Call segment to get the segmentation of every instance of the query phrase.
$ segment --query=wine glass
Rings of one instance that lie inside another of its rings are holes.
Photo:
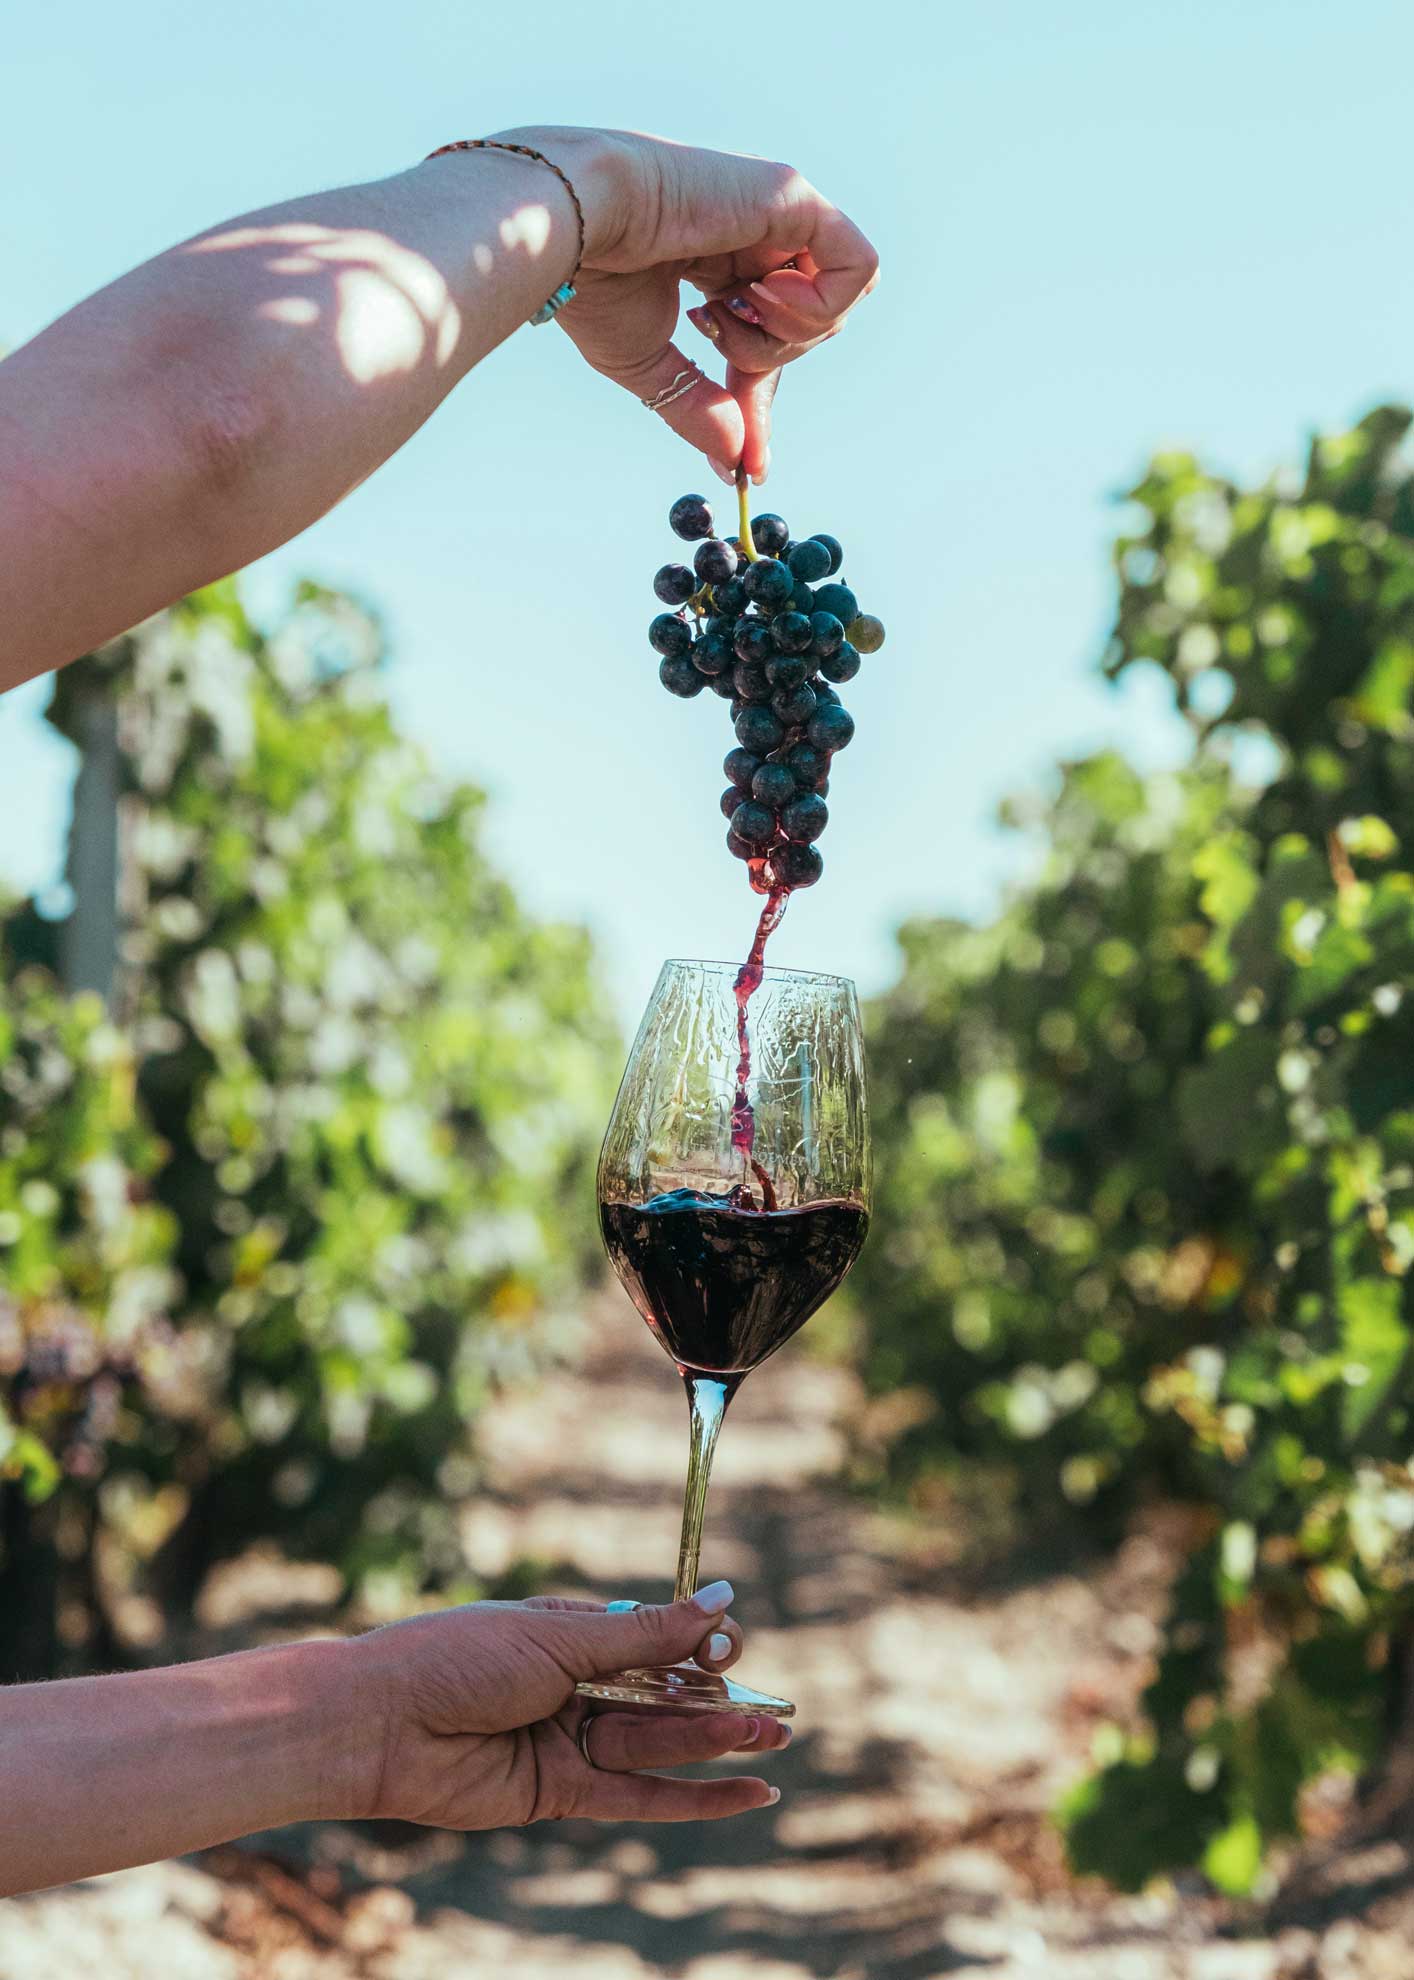
[[[688,1598],[697,1586],[703,1520],[712,1455],[728,1404],[746,1374],[782,1345],[842,1282],[867,1232],[871,1168],[863,1047],[856,991],[847,979],[791,970],[678,960],[665,963],[637,1034],[607,1130],[597,1175],[601,1230],[618,1277],[685,1382],[690,1408],[690,1454],[674,1600]],[[686,1663],[661,1669],[635,1669],[578,1685],[581,1695],[616,1703],[791,1716],[795,1705]]]

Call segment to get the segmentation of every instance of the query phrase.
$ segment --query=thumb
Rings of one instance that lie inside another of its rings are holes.
[[[781,376],[780,369],[749,374],[732,365],[728,370],[727,385],[739,408],[743,426],[743,444],[740,463],[753,483],[760,484],[765,480],[770,460],[771,408]]]
[[[585,1613],[571,1618],[576,1626],[573,1638],[576,1677],[603,1676],[628,1666],[667,1664],[692,1656],[728,1609],[735,1593],[728,1582],[718,1581],[703,1589],[690,1599],[666,1605],[644,1605],[626,1612]]]

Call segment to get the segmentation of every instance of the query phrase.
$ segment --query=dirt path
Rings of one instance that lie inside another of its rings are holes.
[[[114,1980],[426,1980],[509,1971],[525,1980],[944,1980],[1357,1980],[1410,1972],[1407,1933],[1347,1926],[1244,1939],[1199,1897],[1119,1900],[1069,1885],[1044,1814],[1081,1765],[1096,1721],[1134,1694],[1169,1566],[1159,1537],[1139,1538],[1095,1581],[1064,1577],[968,1599],[920,1545],[841,1491],[839,1422],[855,1402],[846,1380],[796,1353],[783,1355],[744,1387],[723,1433],[703,1573],[733,1578],[750,1641],[743,1676],[798,1700],[797,1740],[775,1768],[782,1803],[731,1825],[644,1830],[579,1824],[466,1838],[400,1829],[383,1835],[324,1825],[14,1904],[0,1914],[0,1980],[91,1974]],[[468,1519],[471,1557],[490,1574],[526,1555],[542,1563],[552,1586],[661,1600],[670,1588],[685,1449],[685,1409],[671,1370],[625,1306],[614,1301],[583,1368],[496,1410],[487,1435],[494,1493]]]

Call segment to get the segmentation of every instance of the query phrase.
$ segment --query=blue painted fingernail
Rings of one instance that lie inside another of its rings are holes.
[[[726,1658],[732,1649],[731,1640],[725,1633],[714,1633],[709,1637],[708,1648],[708,1656],[711,1661],[720,1661]]]
[[[723,1613],[729,1608],[734,1597],[733,1586],[727,1580],[719,1580],[700,1589],[693,1598],[693,1602],[704,1614],[713,1615]]]
[[[725,306],[743,321],[755,327],[760,327],[764,320],[757,310],[743,298],[739,296],[726,299]]]

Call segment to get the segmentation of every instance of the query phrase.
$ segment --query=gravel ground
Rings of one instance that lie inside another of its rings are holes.
[[[775,1766],[781,1804],[732,1824],[658,1830],[576,1824],[466,1838],[399,1827],[313,1826],[12,1903],[0,1913],[0,1980],[353,1980],[423,1980],[512,1970],[522,1980],[944,1980],[1407,1980],[1414,1971],[1414,1877],[1408,1851],[1391,1843],[1332,1857],[1274,1935],[1193,1890],[1126,1899],[1069,1880],[1045,1813],[1082,1765],[1095,1725],[1138,1695],[1173,1559],[1173,1536],[1159,1519],[1094,1575],[1054,1574],[985,1593],[961,1586],[945,1552],[851,1501],[836,1481],[844,1451],[838,1426],[858,1405],[847,1381],[795,1351],[752,1378],[733,1407],[719,1457],[703,1573],[733,1578],[750,1641],[742,1675],[798,1700],[797,1741]],[[660,1599],[669,1591],[685,1445],[685,1414],[670,1368],[617,1301],[595,1329],[588,1365],[496,1410],[488,1431],[496,1489],[467,1516],[468,1553],[485,1575],[527,1556],[544,1563],[552,1586]],[[212,1649],[261,1633],[260,1606],[282,1579],[256,1562],[217,1591]]]

